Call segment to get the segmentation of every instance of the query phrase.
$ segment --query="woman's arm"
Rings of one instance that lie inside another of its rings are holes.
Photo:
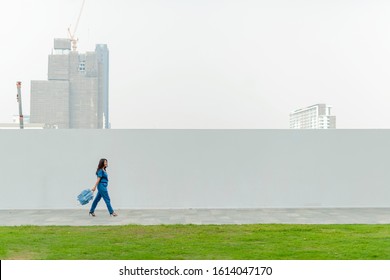
[[[95,191],[97,186],[99,183],[101,179],[101,177],[98,177],[96,182],[94,186],[93,186],[91,190],[94,191]]]

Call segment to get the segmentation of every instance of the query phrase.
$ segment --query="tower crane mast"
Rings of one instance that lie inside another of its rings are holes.
[[[76,22],[75,26],[72,33],[71,29],[71,25],[68,29],[68,34],[69,34],[72,46],[72,50],[75,51],[77,50],[77,46],[78,38],[76,38],[76,34],[80,19],[84,8],[85,2],[85,0],[83,0],[81,8]]]

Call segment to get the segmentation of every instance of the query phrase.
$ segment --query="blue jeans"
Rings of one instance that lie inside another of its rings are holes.
[[[101,198],[105,201],[107,208],[110,214],[112,214],[114,211],[112,207],[110,202],[110,198],[106,186],[99,184],[97,188],[98,190],[98,192],[92,204],[90,211],[92,213],[94,212],[97,205]]]

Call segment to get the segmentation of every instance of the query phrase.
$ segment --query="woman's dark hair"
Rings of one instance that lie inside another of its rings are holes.
[[[100,160],[97,168],[96,175],[97,173],[100,169],[104,169],[105,171],[104,166],[104,162],[108,159],[101,158],[103,159],[100,159]]]

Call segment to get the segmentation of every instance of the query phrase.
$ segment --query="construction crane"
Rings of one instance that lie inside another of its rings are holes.
[[[77,19],[76,24],[73,30],[73,32],[71,32],[71,25],[68,29],[68,34],[69,34],[72,46],[72,50],[75,51],[77,50],[77,46],[78,38],[75,37],[77,30],[81,15],[82,15],[83,7],[84,9],[85,0],[83,0],[79,15]]]
[[[16,83],[17,87],[17,100],[19,104],[19,117],[20,129],[24,129],[24,124],[22,110],[22,106],[21,89],[21,82],[19,81]]]

